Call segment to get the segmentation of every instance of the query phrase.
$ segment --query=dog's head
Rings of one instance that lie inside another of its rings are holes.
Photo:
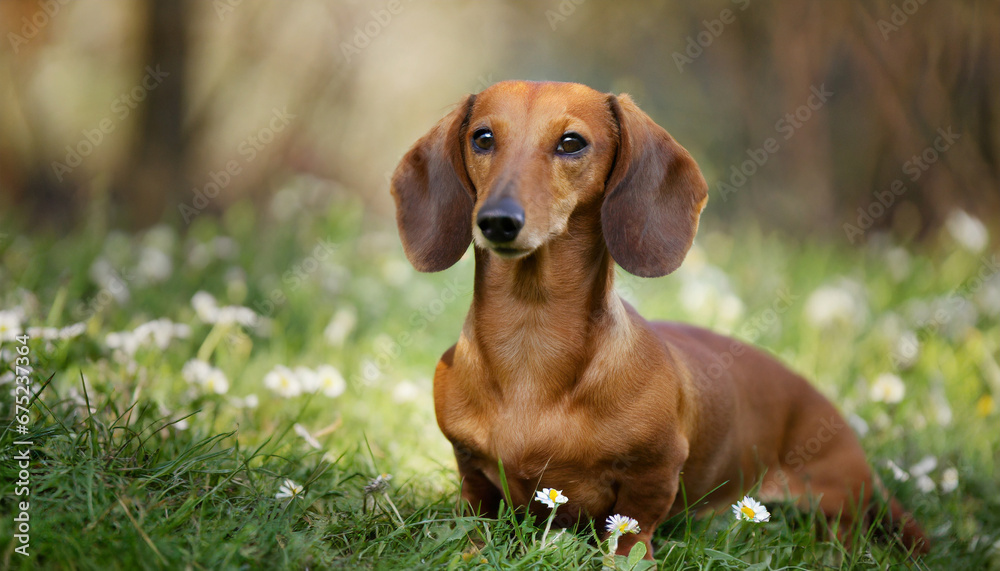
[[[604,94],[579,84],[504,81],[465,99],[407,152],[394,173],[391,189],[397,205],[397,220],[407,258],[420,271],[439,271],[451,266],[462,256],[471,241],[505,259],[529,256],[551,239],[566,232],[571,215],[582,205],[600,204],[600,231],[614,260],[630,273],[645,277],[664,276],[679,267],[694,239],[701,211],[707,200],[707,185],[691,155],[626,96]]]

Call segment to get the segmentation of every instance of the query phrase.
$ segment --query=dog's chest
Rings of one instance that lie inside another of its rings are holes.
[[[513,501],[521,506],[531,504],[534,491],[547,487],[563,490],[573,504],[589,513],[600,513],[613,503],[615,484],[627,467],[628,458],[621,458],[616,443],[601,442],[587,415],[569,410],[566,406],[523,401],[514,406],[507,406],[478,417],[475,421],[448,435],[454,441],[470,447],[474,467],[480,471],[500,490],[503,485],[499,470],[501,460]]]
[[[561,490],[571,501],[570,509],[582,508],[586,512],[593,514],[606,510],[614,502],[614,478],[611,468],[615,463],[605,447],[593,441],[585,424],[567,415],[551,414],[549,410],[527,410],[498,416],[479,458],[479,468],[497,487],[502,489],[502,480],[499,472],[501,459],[513,502],[519,505],[532,505],[534,492],[549,487]]]

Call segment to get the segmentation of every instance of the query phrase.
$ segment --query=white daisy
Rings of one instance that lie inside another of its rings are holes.
[[[75,338],[85,333],[87,329],[87,324],[80,322],[59,329],[58,334],[58,338],[63,340]]]
[[[639,533],[640,529],[638,522],[633,518],[617,514],[607,517],[606,524],[606,530],[611,533],[616,537],[628,533],[634,534]]]
[[[21,320],[19,315],[14,311],[5,310],[0,312],[0,341],[12,341],[17,336],[21,334]]]
[[[278,365],[267,374],[264,378],[264,385],[281,396],[288,398],[299,396],[302,392],[302,387],[299,380],[293,371],[283,365]]]
[[[959,485],[959,478],[958,471],[955,467],[946,468],[942,474],[940,485],[943,493],[952,493]]]
[[[278,499],[286,499],[284,498],[292,499],[301,498],[304,494],[304,488],[290,479],[285,479],[283,485],[279,487],[279,492],[274,496]]]
[[[810,324],[819,329],[825,328],[838,323],[852,325],[859,325],[865,321],[867,314],[867,306],[864,297],[864,287],[852,280],[842,279],[835,285],[828,285],[820,287],[809,296],[805,303],[805,315]]]
[[[977,253],[983,250],[989,242],[988,230],[980,220],[970,215],[963,210],[959,209],[951,212],[946,220],[945,225],[948,231],[955,240],[970,252]]]
[[[182,377],[188,382],[194,384],[200,384],[206,379],[211,372],[212,366],[205,361],[198,359],[191,359],[182,367]]]
[[[136,270],[139,276],[149,283],[158,283],[167,279],[171,274],[173,270],[173,265],[169,256],[158,248],[150,247],[144,247],[140,254],[140,259]]]
[[[126,332],[116,332],[108,333],[105,339],[106,345],[111,349],[116,350],[120,350],[127,355],[134,355],[140,344],[141,340],[131,332]]]
[[[905,394],[905,386],[902,380],[896,375],[889,373],[883,373],[876,378],[871,387],[870,392],[870,397],[873,401],[882,402],[893,404],[901,402]]]
[[[172,333],[173,337],[180,339],[185,339],[189,337],[191,332],[191,329],[189,325],[180,323],[173,323],[172,326]]]
[[[919,478],[919,477],[928,475],[937,467],[938,463],[937,458],[931,455],[927,455],[909,469],[911,476]]]
[[[340,371],[331,365],[322,365],[316,369],[316,375],[319,381],[319,390],[322,390],[324,395],[331,398],[335,398],[343,394],[346,389],[346,382]]]
[[[935,483],[929,476],[925,475],[920,475],[916,480],[916,486],[919,491],[926,494],[935,491],[936,487]]]
[[[187,382],[201,386],[207,392],[218,394],[224,394],[228,392],[229,388],[229,382],[227,377],[220,369],[213,367],[208,363],[202,360],[196,359],[192,359],[187,362],[182,369],[182,375]]]
[[[397,384],[393,391],[393,400],[398,403],[410,402],[416,399],[420,393],[419,386],[408,380],[404,380]]]
[[[732,505],[733,512],[737,520],[749,521],[757,523],[769,521],[770,514],[764,506],[754,499],[749,496],[745,496],[742,500]]]
[[[225,374],[218,368],[212,367],[208,374],[202,382],[205,391],[221,395],[227,393],[229,389],[229,382]]]
[[[172,339],[179,336],[175,333],[182,333],[186,330],[182,328],[176,328],[174,323],[164,317],[156,320],[150,321],[139,325],[133,330],[133,334],[138,341],[140,345],[144,344],[153,343],[162,350],[166,349]]]
[[[195,310],[198,316],[203,322],[210,323],[214,323],[218,317],[218,306],[214,297],[209,293],[202,291],[198,291],[193,296],[191,302],[192,306]]]
[[[53,340],[59,338],[59,330],[54,327],[28,327],[26,331],[27,335],[32,339],[47,340]]]
[[[543,503],[551,509],[558,505],[564,504],[568,502],[568,498],[562,494],[562,491],[551,488],[544,488],[543,490],[537,491],[535,499]]]
[[[320,379],[316,372],[307,367],[300,366],[295,368],[294,372],[300,383],[303,393],[315,393],[320,387]]]
[[[257,322],[258,316],[252,309],[242,306],[225,306],[217,309],[216,322],[224,325],[239,324],[246,327],[253,327]]]
[[[910,474],[904,470],[892,461],[887,459],[886,466],[892,471],[894,479],[898,481],[908,481],[910,478]]]

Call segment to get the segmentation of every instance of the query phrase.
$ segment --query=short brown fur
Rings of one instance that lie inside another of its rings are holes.
[[[418,270],[435,271],[451,266],[474,240],[476,264],[473,302],[458,342],[439,361],[434,378],[435,409],[440,427],[454,446],[465,499],[479,512],[495,516],[502,494],[498,460],[503,460],[512,502],[547,516],[547,510],[531,500],[535,489],[560,488],[571,501],[558,511],[565,526],[590,517],[602,528],[605,517],[615,513],[637,518],[642,532],[621,539],[618,553],[627,553],[635,541],[645,541],[652,557],[651,532],[668,517],[689,508],[724,507],[759,482],[763,498],[791,497],[805,507],[815,503],[843,534],[874,511],[873,491],[882,492],[855,436],[832,404],[801,378],[768,355],[732,339],[685,324],[646,321],[614,292],[614,262],[637,276],[662,276],[678,268],[692,242],[708,188],[692,157],[627,97],[603,94],[581,85],[564,83],[502,82],[466,99],[405,155],[392,180],[398,220],[406,254]],[[500,248],[485,237],[474,221],[485,203],[505,195],[524,208],[524,225],[514,240]],[[925,534],[894,499],[881,525],[900,529],[904,547],[923,553],[930,546]],[[580,156],[566,157],[554,152],[561,136],[572,130],[589,143]],[[469,134],[488,127],[496,140],[489,153],[474,150]],[[826,441],[808,458],[794,452],[815,437]],[[682,481],[685,500],[705,503],[688,507],[678,493]],[[728,352],[735,360],[729,367],[719,359]]]

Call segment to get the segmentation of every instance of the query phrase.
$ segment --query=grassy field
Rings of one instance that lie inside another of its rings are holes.
[[[406,264],[390,221],[367,219],[359,203],[344,195],[327,204],[305,182],[285,189],[265,212],[239,203],[218,220],[201,215],[183,233],[163,226],[135,235],[93,227],[59,240],[31,234],[9,217],[0,236],[0,405],[4,426],[0,442],[0,568],[158,569],[298,568],[601,568],[602,550],[593,533],[551,533],[541,542],[543,523],[504,514],[498,521],[462,517],[450,448],[434,422],[430,378],[438,355],[455,340],[470,301],[473,266],[469,257],[442,274],[418,275]],[[646,316],[691,321],[762,344],[809,378],[847,414],[883,480],[924,524],[936,543],[931,554],[918,563],[883,542],[862,540],[852,552],[816,535],[813,515],[772,504],[768,523],[736,523],[730,512],[703,519],[675,518],[660,528],[654,542],[660,569],[884,569],[896,567],[1000,570],[1000,413],[1000,274],[991,255],[963,233],[961,222],[913,252],[873,236],[866,245],[815,243],[763,234],[751,227],[720,229],[707,222],[683,270],[664,279],[644,280],[622,275],[618,287]],[[28,358],[31,400],[27,413],[16,410],[18,358]],[[26,449],[30,466],[28,482],[18,476]],[[15,535],[23,522],[29,530],[26,547]]]

